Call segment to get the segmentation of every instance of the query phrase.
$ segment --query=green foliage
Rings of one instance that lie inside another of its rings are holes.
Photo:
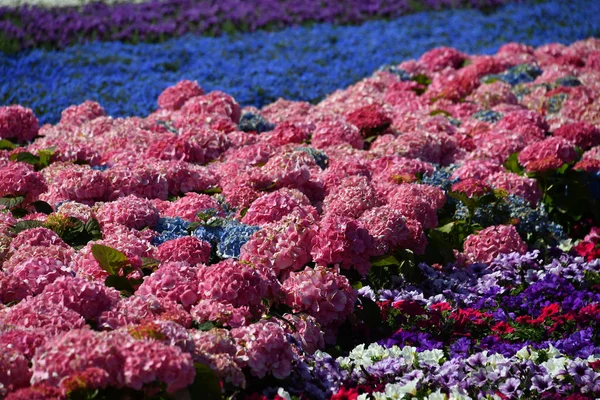
[[[122,295],[127,296],[132,295],[137,287],[142,283],[142,279],[135,279],[130,277],[131,273],[135,270],[130,264],[127,256],[123,253],[113,248],[98,244],[93,244],[91,250],[93,255],[101,268],[110,275],[105,279],[105,283],[108,287],[112,287],[120,291]]]
[[[205,364],[195,363],[196,377],[193,384],[189,388],[189,392],[192,399],[215,400],[221,400],[223,397],[219,378],[213,370]]]
[[[28,152],[23,152],[15,153],[10,156],[10,161],[22,162],[27,163],[33,166],[38,171],[50,165],[51,159],[55,152],[52,148],[38,151],[38,156]]]

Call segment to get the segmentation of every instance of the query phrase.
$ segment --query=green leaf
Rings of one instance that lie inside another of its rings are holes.
[[[23,196],[6,196],[1,198],[0,199],[0,205],[4,205],[7,209],[11,209],[17,206],[22,203],[25,199],[25,197]]]
[[[42,169],[50,165],[52,156],[55,154],[55,150],[51,148],[47,149],[46,149],[38,151],[38,155],[39,159],[38,168]]]
[[[210,188],[203,191],[201,192],[209,195],[222,193],[222,189],[218,187],[213,187],[215,188]]]
[[[196,374],[195,380],[189,388],[190,397],[193,399],[214,400],[221,400],[223,397],[219,378],[215,372],[211,368],[204,364],[197,363],[195,364]]]
[[[6,139],[2,139],[1,141],[0,139],[0,150],[12,150],[16,148],[18,146]]]
[[[248,207],[245,208],[240,211],[240,215],[242,218],[246,215],[248,211]]]
[[[32,203],[37,212],[43,213],[48,215],[53,213],[54,211],[52,207],[46,202],[39,200]]]
[[[92,253],[94,257],[99,264],[101,268],[107,272],[112,275],[116,275],[122,267],[124,267],[128,262],[127,256],[123,253],[115,249],[108,246],[98,244],[94,244],[91,248]]]
[[[393,265],[397,266],[401,266],[402,262],[392,255],[386,255],[382,256],[376,257],[371,260],[371,266],[374,267],[379,267]]]
[[[37,156],[31,153],[27,152],[20,152],[11,155],[10,158],[11,161],[24,162],[32,165],[35,166],[40,162],[40,158]]]
[[[355,307],[355,315],[371,327],[375,327],[381,325],[382,322],[380,309],[376,303],[370,299],[364,297],[360,297],[357,301],[357,307]]]
[[[85,223],[84,228],[85,232],[89,235],[91,241],[92,240],[93,241],[102,239],[102,234],[100,226],[98,222],[95,218],[91,218]]]
[[[570,164],[566,163],[565,163],[555,171],[561,175],[565,173],[568,169],[570,166]]]
[[[78,242],[79,237],[84,233],[84,225],[82,221],[78,219],[73,217],[69,217],[66,225],[64,231],[56,233],[67,243],[71,245]]]
[[[454,228],[458,222],[459,221],[453,221],[437,228],[436,229],[441,232],[450,234]]]
[[[518,154],[520,153],[512,153],[507,159],[504,164],[504,166],[509,172],[513,172],[523,176],[524,173],[524,168],[519,164],[518,159]]]
[[[437,109],[432,111],[431,111],[429,115],[431,116],[442,115],[447,117],[451,117],[453,115],[447,111],[441,109]]]
[[[151,268],[156,267],[160,264],[160,260],[159,260],[152,258],[146,257],[142,257],[142,268]]]
[[[10,228],[10,232],[14,235],[26,230],[40,227],[43,225],[41,221],[29,220],[27,221],[20,221],[18,222]]]
[[[427,75],[423,74],[417,74],[411,79],[414,81],[418,83],[419,84],[427,86],[432,82],[430,78]]]
[[[202,323],[197,326],[197,329],[201,331],[208,331],[214,328],[215,327],[215,323],[211,321],[207,321]]]
[[[124,296],[132,295],[135,291],[135,290],[132,284],[132,281],[128,279],[125,276],[113,275],[112,274],[105,278],[105,285],[113,288],[121,292]]]

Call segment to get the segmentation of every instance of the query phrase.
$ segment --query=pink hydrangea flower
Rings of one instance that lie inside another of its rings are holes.
[[[71,276],[71,270],[61,262],[53,258],[39,257],[34,257],[16,265],[10,270],[13,277],[25,284],[28,290],[28,295],[37,295],[41,293],[47,285],[53,282],[61,276]]]
[[[357,293],[351,286],[347,278],[334,271],[318,265],[315,269],[307,268],[299,272],[292,272],[288,278],[283,282],[282,289],[284,296],[284,302],[296,312],[305,312],[314,317],[323,327],[340,325],[354,310],[354,304],[357,298]]]
[[[95,216],[100,224],[115,223],[120,224],[133,229],[141,229],[145,227],[153,227],[157,222],[159,218],[159,212],[149,200],[130,195],[118,199],[112,202],[102,203],[95,212]]]
[[[148,296],[152,295],[158,298],[165,298],[182,304],[187,311],[200,299],[197,293],[198,282],[197,273],[197,268],[191,267],[188,263],[180,262],[167,262],[161,264],[159,268],[150,275],[146,277],[136,292],[137,295]]]
[[[313,157],[302,151],[289,151],[273,156],[261,169],[264,176],[278,188],[284,187],[295,188],[301,188],[303,184],[307,183],[313,174],[317,174],[321,171]]]
[[[17,265],[33,257],[45,257],[57,260],[65,265],[69,265],[73,258],[75,252],[71,247],[59,245],[39,246],[34,246],[27,244],[19,247],[14,251],[8,254],[8,259],[3,262],[3,269],[6,271],[10,271]]]
[[[323,212],[327,215],[332,214],[357,218],[364,212],[379,205],[379,199],[376,191],[365,176],[356,175],[343,179],[338,187],[327,195],[323,202]]]
[[[378,181],[385,181],[391,183],[399,183],[412,182],[416,181],[419,174],[422,175],[433,172],[434,168],[432,164],[417,159],[413,159],[397,156],[386,156],[375,159],[371,163],[371,167],[374,179]]]
[[[262,108],[261,113],[266,120],[277,124],[292,120],[300,120],[307,116],[309,112],[313,107],[310,103],[299,101],[292,101],[279,98],[278,100]]]
[[[467,57],[465,54],[453,48],[445,47],[438,47],[424,53],[421,57],[418,62],[424,66],[428,70],[433,72],[440,71],[448,67],[455,69],[459,68]]]
[[[114,165],[105,172],[112,184],[113,192],[108,199],[116,199],[123,196],[134,195],[150,199],[159,198],[157,199],[167,200],[169,186],[165,176],[160,174],[158,170],[152,166],[141,163],[137,163],[132,165]]]
[[[161,109],[172,110],[178,110],[184,105],[187,100],[194,97],[203,95],[204,91],[195,81],[183,80],[174,85],[167,88],[162,92],[158,98],[158,104]]]
[[[525,167],[527,171],[536,172],[540,172],[560,167],[563,163],[570,163],[576,160],[578,156],[573,144],[569,141],[561,137],[550,137],[541,141],[533,143],[522,150],[518,156],[519,163]]]
[[[29,361],[33,356],[37,348],[43,344],[47,339],[45,333],[36,329],[26,328],[8,325],[0,324],[0,345],[3,348],[12,348],[24,355]]]
[[[106,113],[102,106],[96,102],[88,100],[79,105],[71,105],[61,112],[61,117],[60,124],[63,125],[80,126],[87,122],[99,117],[106,116]]]
[[[208,263],[210,257],[211,247],[209,243],[201,240],[193,236],[187,236],[165,242],[158,246],[157,250],[154,256],[162,262],[186,262],[192,265]]]
[[[0,167],[0,197],[4,197],[9,195],[18,196],[24,196],[27,202],[32,202],[38,199],[38,197],[48,189],[44,179],[40,173],[35,171],[31,165],[20,162],[8,162]]]
[[[91,207],[85,204],[80,203],[73,201],[67,201],[58,206],[56,210],[56,214],[64,215],[78,219],[85,223],[92,218],[92,211]]]
[[[463,180],[472,178],[475,179],[485,179],[494,173],[505,171],[504,167],[500,164],[496,162],[487,160],[470,160],[465,162],[453,172],[451,178]]]
[[[63,168],[50,179],[46,177],[50,187],[50,190],[55,192],[58,197],[64,200],[68,200],[91,203],[95,201],[105,200],[112,189],[110,180],[100,171],[93,170],[88,166],[74,164],[70,164],[68,168]],[[45,174],[54,164],[44,170]]]
[[[492,174],[488,177],[487,181],[493,188],[505,190],[507,192],[523,198],[528,201],[532,205],[536,205],[542,198],[542,193],[535,179],[508,172],[500,172]]]
[[[45,287],[39,298],[51,303],[57,304],[61,304],[79,314],[87,320],[92,320],[99,316],[102,312],[109,310],[116,306],[120,299],[119,291],[108,287],[102,283],[90,281],[80,277],[59,277],[52,283]]]
[[[257,268],[250,264],[231,259],[227,259],[215,264],[205,267],[198,268],[197,275],[198,284],[197,289],[199,299],[213,300],[226,302],[236,307],[248,306],[254,314],[261,308],[263,299],[273,299],[279,290],[278,282],[270,277],[263,274]]]
[[[263,320],[248,326],[236,328],[231,331],[231,335],[235,340],[238,348],[237,357],[241,364],[247,366],[254,377],[263,378],[268,374],[272,374],[275,378],[282,379],[287,377],[291,374],[294,355],[286,339],[285,332],[281,326],[275,322],[265,321]]]
[[[18,302],[24,299],[31,294],[29,288],[26,283],[16,276],[12,274],[0,271],[0,304],[6,304],[14,302]]]
[[[13,139],[19,142],[27,142],[33,140],[38,133],[39,129],[39,123],[32,110],[19,105],[1,106],[0,109],[0,138],[5,139]]]
[[[53,336],[61,332],[66,332],[74,329],[83,328],[85,325],[85,320],[80,314],[68,308],[61,303],[47,302],[49,301],[40,295],[35,297],[30,297],[11,307],[0,310],[0,322],[11,325],[28,328],[34,328],[50,336]]]
[[[311,125],[307,124],[294,123],[290,122],[283,122],[279,124],[271,131],[261,134],[261,139],[265,142],[270,144],[270,145],[279,147],[287,144],[294,143],[300,144],[307,142],[310,136]]]
[[[200,300],[190,311],[191,315],[197,323],[212,322],[220,324],[223,326],[235,328],[248,325],[253,318],[249,306],[244,306],[236,307],[231,304],[211,299],[204,300]]]
[[[192,324],[192,317],[186,311],[181,304],[166,298],[158,298],[152,295],[144,296],[136,294],[136,295],[123,299],[114,307],[110,310],[103,312],[98,318],[98,326],[103,329],[107,329],[114,330],[122,326],[146,323],[157,320],[162,320],[173,321],[184,327],[189,328]]]
[[[522,254],[527,251],[527,245],[520,237],[514,226],[510,225],[500,225],[496,226],[491,226],[482,230],[475,234],[469,235],[464,242],[464,254],[473,262],[477,262],[490,263],[494,258],[500,254],[505,254],[515,252]]]
[[[248,225],[260,226],[278,221],[285,216],[300,208],[312,211],[309,199],[301,192],[295,189],[282,188],[273,192],[267,193],[254,201],[250,206],[241,221]]]
[[[392,120],[388,113],[381,105],[375,103],[358,108],[346,114],[345,117],[348,122],[359,128],[360,131],[363,137],[369,137],[380,133],[386,130],[391,124]]]
[[[4,396],[9,392],[11,392],[29,385],[29,380],[31,376],[31,372],[28,365],[28,360],[19,352],[9,348],[4,348],[0,353],[0,396]]]
[[[28,246],[39,246],[43,247],[56,246],[67,248],[69,247],[55,232],[47,228],[41,227],[21,231],[11,242],[10,251],[13,252],[17,251],[23,247]]]
[[[437,214],[437,210],[441,209],[445,203],[446,197],[444,193],[440,188],[432,186],[420,184],[401,184],[389,194],[388,198],[390,206],[399,211],[407,218],[419,221],[425,229],[435,228],[438,223]]]
[[[470,198],[483,196],[485,194],[491,192],[492,188],[484,181],[479,179],[471,178],[467,178],[456,183],[452,185],[451,190],[453,192],[457,192],[465,194],[466,196]]]
[[[193,191],[204,191],[216,187],[218,181],[216,177],[205,167],[200,166],[180,161],[158,161],[155,164],[160,173],[165,176],[168,182],[169,190],[169,194],[176,195]]]
[[[497,81],[492,83],[479,86],[469,97],[469,100],[476,102],[484,108],[489,109],[500,104],[518,104],[518,98],[513,94],[511,85],[501,81]]]
[[[600,145],[600,129],[586,122],[575,122],[573,123],[566,124],[554,131],[554,136],[565,138],[584,150],[587,150],[595,146]]]
[[[191,193],[187,193],[187,194],[174,202],[165,211],[163,215],[171,217],[180,217],[186,220],[194,222],[194,221],[198,221],[197,213],[208,210],[215,210],[219,216],[222,212],[221,207],[215,199],[205,194]]]
[[[273,272],[277,275],[287,272],[298,270],[311,260],[312,240],[316,232],[314,215],[308,214],[300,210],[297,210],[277,221],[263,226],[261,230],[255,232],[247,243],[242,247],[240,260],[249,262],[255,265]]]
[[[374,247],[373,256],[384,255],[389,251],[399,246],[401,242],[409,238],[409,232],[406,226],[406,221],[401,212],[394,209],[387,205],[373,208],[364,212],[360,218],[360,220],[373,238],[374,242],[373,249]]]
[[[349,123],[344,122],[341,120],[332,120],[315,123],[315,128],[312,134],[311,141],[311,145],[316,148],[321,149],[340,144],[347,143],[353,147],[361,150],[364,146],[360,130],[355,126]]]
[[[361,223],[355,219],[346,216],[328,215],[319,222],[317,234],[312,238],[312,248],[311,252],[313,259],[316,263],[330,265],[339,264],[342,268],[347,269],[353,268],[364,276],[368,273],[370,266],[369,258],[372,254],[373,242],[373,238]]]
[[[241,115],[241,108],[234,98],[227,94],[220,91],[213,91],[204,95],[192,97],[181,107],[181,112],[185,115],[206,115],[215,114],[226,117],[232,122],[236,124],[239,122]]]

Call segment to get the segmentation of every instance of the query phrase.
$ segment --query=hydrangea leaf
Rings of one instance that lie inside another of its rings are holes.
[[[94,257],[99,264],[101,268],[107,272],[112,275],[116,275],[121,268],[128,263],[128,259],[126,255],[118,250],[115,249],[108,246],[98,244],[94,244],[91,248],[92,253]]]

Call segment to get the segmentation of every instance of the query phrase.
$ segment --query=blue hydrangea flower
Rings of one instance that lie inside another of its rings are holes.
[[[385,65],[381,67],[380,66],[379,70],[391,73],[399,77],[401,81],[407,81],[412,80],[412,76],[406,71],[405,70],[392,65]]]
[[[513,86],[518,84],[531,82],[535,80],[543,72],[538,66],[530,64],[521,64],[510,68],[504,72],[499,74],[494,74],[485,76],[482,80],[485,82],[490,80],[497,79],[501,80]]]
[[[167,241],[175,239],[189,235],[187,229],[190,224],[188,221],[186,221],[179,217],[172,218],[170,217],[165,217],[159,219],[154,229],[155,231],[159,232],[159,235],[153,239],[153,244],[157,246]]]
[[[574,87],[579,86],[582,84],[580,80],[574,76],[567,76],[563,77],[560,77],[554,82],[558,85],[568,87]]]
[[[221,229],[217,246],[217,255],[222,258],[239,258],[241,247],[249,240],[253,233],[254,233],[260,229],[259,227],[246,225],[233,220],[225,224]]]
[[[489,123],[493,123],[497,122],[503,118],[505,116],[501,113],[496,111],[490,110],[482,110],[473,114],[472,117],[478,120]]]

